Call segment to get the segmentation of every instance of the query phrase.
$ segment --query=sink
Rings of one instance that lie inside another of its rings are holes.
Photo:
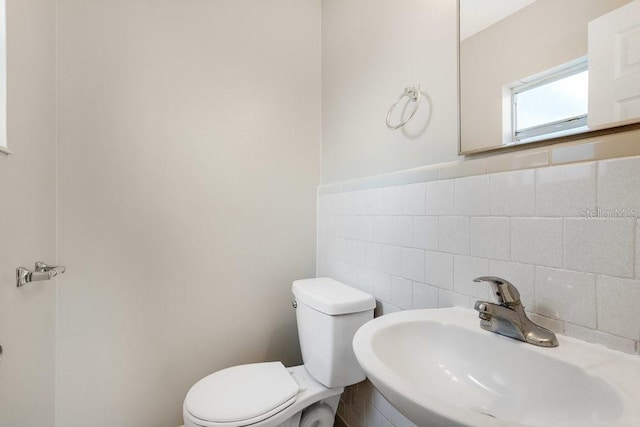
[[[567,337],[558,336],[560,344],[558,348],[541,348],[482,330],[476,311],[460,308],[410,310],[382,316],[367,323],[358,330],[352,342],[356,357],[372,383],[388,401],[419,427],[463,426],[602,427],[640,427],[640,358]]]

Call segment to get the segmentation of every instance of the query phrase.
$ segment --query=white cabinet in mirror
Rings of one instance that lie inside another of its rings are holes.
[[[460,154],[470,154],[542,141],[547,143],[640,127],[640,0],[460,0]]]

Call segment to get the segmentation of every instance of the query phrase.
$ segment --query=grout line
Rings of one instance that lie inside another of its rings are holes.
[[[54,137],[55,149],[55,209],[54,213],[55,217],[55,253],[56,265],[61,265],[59,258],[60,252],[60,223],[59,219],[60,215],[60,187],[59,183],[60,179],[60,164],[59,141],[60,126],[59,125],[59,70],[60,66],[59,61],[59,2],[55,0],[54,5],[55,24],[54,22],[54,56],[54,82],[55,104],[55,133]],[[60,288],[56,279],[54,303],[55,308],[54,319],[54,346],[53,351],[54,355],[53,370],[54,394],[53,398],[54,414],[53,424],[57,425],[59,417],[59,403],[58,399],[59,383],[58,363],[59,359],[59,340],[58,338],[60,326],[59,312],[60,302]]]
[[[538,212],[538,181],[538,171],[534,169],[533,174],[533,202],[534,200],[533,207],[533,216],[536,217]]]
[[[594,314],[595,322],[595,330],[599,331],[600,323],[599,317],[598,312],[599,314],[598,306],[599,308],[599,291],[598,293],[599,288],[598,283],[599,285],[599,279],[600,275],[596,274],[594,274],[594,284],[595,290],[594,288],[595,304],[595,310]]]
[[[599,194],[598,187],[599,189],[600,171],[599,173],[600,167],[600,161],[596,161],[595,164],[595,190],[594,188],[595,195],[594,200],[595,198],[595,209],[597,210],[599,206],[600,201],[599,200]]]
[[[639,248],[638,246],[639,242],[638,241],[638,237],[640,229],[638,228],[638,224],[639,220],[634,218],[633,221],[633,255],[632,253],[633,259],[632,263],[633,265],[633,278],[637,280],[640,278],[639,275],[640,272],[638,270],[640,267],[638,264],[638,252]]]

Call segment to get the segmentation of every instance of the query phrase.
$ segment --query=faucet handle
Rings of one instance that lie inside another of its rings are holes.
[[[497,298],[500,304],[506,306],[512,306],[521,304],[519,292],[515,286],[508,281],[499,277],[491,276],[480,276],[472,280],[475,282],[489,282],[492,288],[494,294]]]

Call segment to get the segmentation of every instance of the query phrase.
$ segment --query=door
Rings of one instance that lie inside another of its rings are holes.
[[[589,127],[593,127],[619,121],[632,119],[640,117],[640,0],[636,0],[632,2],[590,22],[588,30],[589,34],[588,50],[589,60],[589,106],[588,123]]]
[[[20,288],[16,288],[15,269],[21,265],[32,268],[35,261],[56,262],[56,129],[55,98],[55,0],[6,0],[7,32],[6,52],[3,45],[0,52],[7,60],[7,145],[12,154],[0,154],[0,343],[4,351],[0,363],[0,427],[50,427],[54,426],[55,358],[55,281],[33,283]],[[4,0],[0,0],[0,6],[4,7]]]

